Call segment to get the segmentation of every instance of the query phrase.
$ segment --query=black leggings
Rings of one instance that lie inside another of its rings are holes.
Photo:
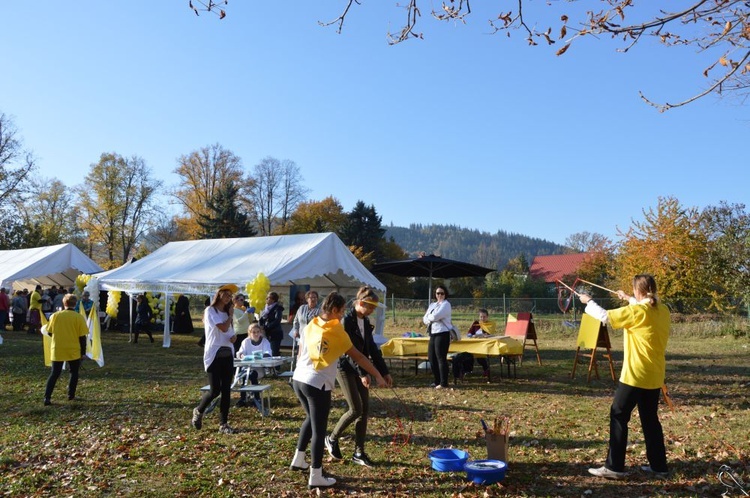
[[[64,362],[65,361],[52,361],[51,372],[47,380],[44,399],[49,401],[57,381],[61,374]],[[67,362],[70,370],[70,379],[68,387],[68,398],[72,400],[75,396],[79,377],[79,372],[81,361],[80,359]]]
[[[369,406],[369,389],[364,386],[359,375],[355,372],[347,371],[339,369],[337,372],[337,379],[348,404],[348,411],[342,415],[331,434],[331,439],[335,440],[338,439],[348,426],[356,420],[355,431],[355,446],[357,450],[364,451],[364,446],[367,429]]]
[[[307,415],[300,428],[296,450],[304,451],[311,442],[311,467],[317,469],[322,467],[324,442],[331,405],[331,391],[326,391],[295,380],[292,386]]]
[[[428,357],[436,386],[448,387],[449,365],[448,366],[447,356],[450,344],[450,333],[448,331],[430,335],[428,347]]]
[[[197,408],[200,413],[204,413],[207,406],[217,397],[221,394],[220,407],[220,424],[226,424],[228,421],[231,393],[231,386],[233,379],[233,358],[231,357],[221,358],[216,357],[207,370],[210,391],[204,393],[200,402]]]

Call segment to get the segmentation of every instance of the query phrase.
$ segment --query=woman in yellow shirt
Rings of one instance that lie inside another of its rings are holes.
[[[641,471],[663,478],[668,477],[668,471],[663,432],[658,415],[658,404],[660,393],[665,377],[665,354],[671,323],[669,309],[658,300],[656,283],[652,275],[641,274],[633,277],[633,297],[620,290],[616,291],[619,298],[629,301],[627,306],[607,311],[595,303],[588,294],[579,294],[580,301],[586,305],[584,312],[617,329],[622,328],[624,332],[624,354],[622,371],[610,412],[610,428],[609,449],[605,465],[599,468],[589,468],[589,474],[610,479],[626,478],[625,463],[629,421],[633,410],[637,405],[644,435],[648,465],[641,466]]]
[[[44,405],[50,405],[52,392],[62,371],[63,364],[67,361],[70,371],[70,379],[68,387],[68,399],[72,401],[75,397],[79,375],[80,362],[86,351],[86,338],[89,331],[85,320],[82,315],[74,310],[77,300],[75,294],[67,294],[63,299],[64,310],[54,313],[45,327],[45,331],[51,336],[51,372],[46,384],[44,399]]]

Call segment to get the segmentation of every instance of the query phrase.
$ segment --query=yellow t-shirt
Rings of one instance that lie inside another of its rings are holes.
[[[668,308],[659,302],[656,307],[643,303],[639,303],[607,311],[609,323],[613,328],[624,328],[624,356],[620,382],[630,386],[646,389],[658,389],[664,384],[665,374],[665,353],[669,336],[671,320]]]
[[[35,309],[41,311],[42,306],[41,303],[41,296],[36,290],[34,291],[33,291],[30,297],[30,301],[29,308],[31,310]]]
[[[85,320],[81,314],[72,310],[65,310],[54,313],[51,317],[45,329],[51,334],[51,361],[70,361],[80,359],[81,357],[80,337],[88,335],[89,330]]]
[[[315,317],[308,325],[305,329],[305,343],[309,357],[315,370],[320,370],[336,363],[340,357],[353,346],[350,338],[341,323],[337,319],[325,321],[319,317]]]

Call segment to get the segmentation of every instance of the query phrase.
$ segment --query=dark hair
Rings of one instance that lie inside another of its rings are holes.
[[[649,299],[651,306],[655,307],[658,301],[657,294],[657,286],[654,277],[648,274],[639,274],[634,276],[633,281],[633,288],[637,290],[641,294],[645,296]]]
[[[435,287],[435,291],[436,293],[438,289],[442,289],[444,292],[446,300],[449,296],[447,288],[443,285],[441,284]]]
[[[213,307],[219,311],[228,312],[229,308],[232,303],[231,298],[229,302],[223,308],[223,309],[219,307],[220,301],[220,295],[224,292],[229,292],[231,296],[231,291],[224,289],[218,289],[209,305]]]
[[[321,306],[321,310],[326,313],[332,313],[334,309],[340,309],[346,305],[346,299],[336,291],[334,291],[327,295],[323,302]]]
[[[482,313],[488,315],[489,317],[489,314],[487,310],[488,309],[480,308],[478,311],[478,313]]]
[[[279,300],[279,296],[277,292],[270,292],[269,291],[268,296],[270,296],[274,302],[278,302]]]

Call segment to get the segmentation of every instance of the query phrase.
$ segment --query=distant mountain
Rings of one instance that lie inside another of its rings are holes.
[[[410,256],[415,256],[420,252],[468,262],[500,270],[504,269],[509,260],[524,253],[530,265],[536,255],[564,254],[567,250],[564,246],[545,240],[502,231],[492,234],[450,225],[431,225],[411,224],[408,228],[392,226],[385,227],[387,239],[393,238]]]

